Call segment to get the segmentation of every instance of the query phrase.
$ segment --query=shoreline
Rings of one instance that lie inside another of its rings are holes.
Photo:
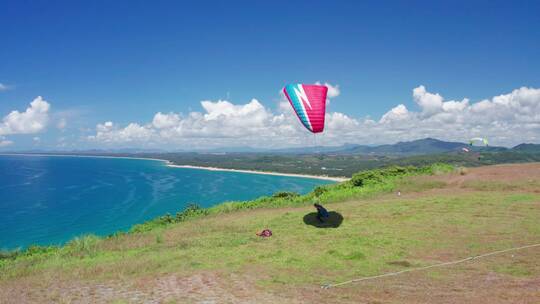
[[[125,159],[148,160],[164,162],[166,167],[175,168],[194,169],[211,171],[232,172],[250,174],[252,174],[282,176],[327,180],[337,182],[343,182],[349,180],[349,178],[343,177],[334,177],[318,175],[301,174],[289,173],[285,173],[266,171],[235,169],[202,166],[184,165],[179,165],[175,164],[171,161],[163,159],[139,157],[122,156],[94,155],[61,154],[25,153],[0,153],[0,156],[30,156],[45,157],[49,156],[58,157],[76,157],[99,158],[114,158]]]
[[[285,173],[266,171],[249,170],[237,169],[233,169],[213,167],[202,166],[184,165],[178,165],[171,163],[173,162],[168,162],[167,166],[169,167],[189,169],[193,169],[213,171],[233,172],[251,174],[269,175],[280,176],[298,177],[324,180],[328,180],[338,182],[343,182],[349,180],[349,178],[341,177],[335,177],[316,175],[301,174],[289,173]]]

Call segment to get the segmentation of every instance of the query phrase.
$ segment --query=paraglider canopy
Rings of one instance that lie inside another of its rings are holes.
[[[488,146],[488,140],[486,138],[476,137],[475,138],[471,138],[469,141],[470,146],[479,145],[484,146]]]
[[[323,131],[324,127],[325,114],[326,100],[328,88],[326,86],[318,85],[294,84],[289,84],[284,87],[283,91],[301,122],[308,130],[314,133],[318,133]]]

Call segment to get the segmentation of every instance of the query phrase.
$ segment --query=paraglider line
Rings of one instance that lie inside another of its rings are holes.
[[[536,244],[533,244],[524,246],[511,248],[492,252],[480,255],[468,257],[463,259],[426,266],[394,272],[373,276],[368,277],[364,277],[343,282],[332,284],[325,284],[320,287],[324,289],[327,289],[352,283],[364,281],[386,277],[399,275],[404,273],[424,270],[432,268],[447,266],[452,265],[463,263],[469,261],[478,259],[511,251],[513,251],[540,246],[540,242]]]

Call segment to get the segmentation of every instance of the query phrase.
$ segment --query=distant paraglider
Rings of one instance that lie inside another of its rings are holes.
[[[301,122],[311,133],[318,133],[322,132],[324,128],[326,101],[328,88],[326,86],[318,85],[294,84],[289,84],[284,87],[283,91]]]
[[[469,141],[469,145],[472,146],[488,146],[488,140],[486,138],[474,137],[476,138],[471,138]]]

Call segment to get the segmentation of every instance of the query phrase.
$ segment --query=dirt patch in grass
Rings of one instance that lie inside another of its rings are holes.
[[[474,168],[467,168],[466,173],[462,169],[450,174],[431,176],[420,176],[407,178],[397,183],[396,188],[396,193],[386,196],[396,198],[409,198],[424,197],[430,195],[450,195],[466,193],[470,193],[475,191],[521,192],[540,193],[540,163],[529,163],[525,164],[511,164],[497,165]],[[396,195],[398,190],[401,192],[399,197]]]
[[[540,186],[540,163],[527,163],[529,164],[495,165],[469,169],[467,174],[464,175],[454,174],[447,179],[449,184],[463,186],[472,188],[476,190],[505,190],[509,191],[516,190],[538,191]]]
[[[173,274],[165,274],[140,278],[128,281],[89,282],[76,280],[69,282],[65,282],[52,280],[47,282],[32,282],[28,281],[22,287],[20,280],[16,286],[9,284],[0,288],[0,298],[4,304],[17,303],[264,303],[303,303],[299,300],[282,298],[279,294],[269,293],[256,285],[257,278],[243,275],[205,271],[189,275]]]

